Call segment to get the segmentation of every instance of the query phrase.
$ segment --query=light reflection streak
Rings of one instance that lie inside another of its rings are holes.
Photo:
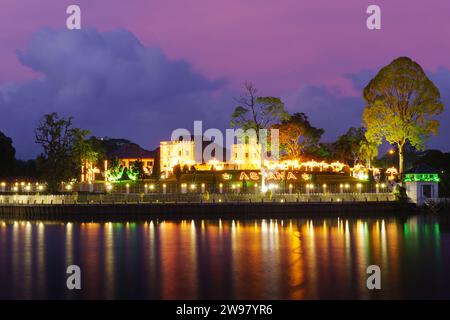
[[[115,269],[114,262],[115,264],[114,235],[114,231],[113,224],[111,222],[104,224],[104,253],[105,251],[104,260],[105,271],[104,278],[104,283],[106,288],[107,298],[112,300],[114,297],[115,279],[114,275]]]
[[[46,255],[45,234],[45,224],[39,221],[37,228],[37,245],[36,250],[38,270],[37,275],[37,281],[38,293],[40,297],[45,297],[45,286],[47,270],[46,267],[46,258],[45,260]]]
[[[441,261],[441,230],[438,224],[412,220],[405,224],[394,219],[353,220],[341,218],[337,219],[281,220],[274,219],[252,220],[191,220],[117,224],[78,223],[65,224],[63,228],[58,224],[17,222],[11,223],[0,222],[0,270],[12,270],[6,281],[4,274],[0,274],[0,283],[16,283],[10,296],[21,297],[46,297],[48,293],[48,266],[57,261],[59,265],[82,264],[85,287],[82,293],[88,297],[121,298],[120,284],[134,288],[144,287],[143,292],[149,296],[166,299],[223,298],[223,294],[235,298],[311,299],[323,297],[337,297],[341,295],[362,298],[371,298],[365,287],[366,269],[369,264],[379,264],[382,268],[383,278],[398,293],[403,267],[414,251],[431,248],[431,257],[435,263]],[[49,249],[55,248],[55,240],[47,235],[61,235],[65,241],[59,246],[65,253],[59,256]],[[120,230],[124,227],[126,239],[122,239]],[[46,239],[54,245],[46,247]],[[136,274],[137,269],[144,274]],[[28,277],[31,273],[37,277]]]
[[[31,298],[31,294],[32,278],[33,276],[32,271],[33,257],[32,232],[33,232],[31,223],[26,221],[24,228],[24,259],[23,261],[24,273],[23,275],[25,279],[24,283],[25,291],[24,296],[27,300]]]

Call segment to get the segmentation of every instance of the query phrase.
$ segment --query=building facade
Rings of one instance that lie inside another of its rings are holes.
[[[176,141],[164,141],[160,142],[160,168],[161,172],[169,173],[173,171],[173,166],[179,165],[182,167],[186,166],[191,166],[196,164],[195,160],[194,147],[194,141],[188,141],[178,140]]]
[[[161,173],[169,174],[173,171],[173,167],[177,165],[183,166],[194,167],[197,171],[210,170],[213,168],[220,171],[225,169],[238,170],[259,170],[261,167],[261,146],[258,144],[233,144],[231,148],[231,152],[221,146],[215,144],[211,141],[202,141],[202,151],[207,150],[208,155],[202,155],[202,161],[196,160],[195,153],[195,144],[194,140],[177,140],[175,141],[162,141],[160,144],[160,167]],[[213,155],[209,154],[211,150],[214,150]],[[214,152],[220,150],[220,155]]]
[[[147,175],[151,175],[155,164],[155,152],[151,151],[142,148],[136,144],[130,144],[126,145],[111,153],[107,157],[108,159],[105,163],[105,172],[108,168],[108,160],[110,161],[115,158],[117,158],[122,166],[128,169],[132,166],[135,161],[141,161],[143,165],[144,173]]]
[[[439,175],[437,170],[426,165],[420,165],[404,172],[404,179],[406,190],[407,195],[411,200],[413,202],[420,206],[424,205],[427,200],[439,197]]]

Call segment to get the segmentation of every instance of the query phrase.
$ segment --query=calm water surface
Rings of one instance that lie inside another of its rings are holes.
[[[371,299],[376,298],[450,298],[450,238],[448,225],[436,219],[414,217],[404,221],[397,219],[262,220],[232,221],[219,220],[203,221],[151,221],[139,223],[55,223],[0,221],[0,298],[112,299],[118,298],[171,299],[300,299],[345,298]],[[75,292],[66,289],[66,267],[73,263],[82,268],[82,290]],[[380,265],[382,273],[382,290],[375,292],[366,289],[366,267],[372,264]]]

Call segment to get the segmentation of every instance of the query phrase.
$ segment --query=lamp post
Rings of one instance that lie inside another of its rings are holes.
[[[350,187],[350,185],[349,184],[345,184],[345,188],[348,192],[348,190]]]
[[[357,183],[356,188],[357,186],[358,193],[361,193],[362,191],[362,184],[361,183]]]

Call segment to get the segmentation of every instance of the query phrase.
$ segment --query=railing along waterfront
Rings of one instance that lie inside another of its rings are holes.
[[[247,185],[240,182],[230,182],[216,183],[197,181],[175,182],[177,181],[142,181],[134,183],[130,182],[112,183],[101,182],[87,183],[68,183],[62,184],[59,191],[69,193],[77,192],[82,193],[94,193],[101,194],[108,193],[149,194],[153,193],[156,194],[163,193],[168,194],[189,193],[223,193],[221,194],[238,193],[257,194],[261,193],[261,185],[257,183]],[[311,182],[282,182],[275,184],[269,183],[275,188],[273,193],[291,193],[295,194],[302,193],[306,194],[313,193],[387,193],[392,191],[392,187],[388,183],[362,182],[337,182],[321,183],[309,181]],[[0,195],[26,195],[45,194],[47,191],[47,186],[42,183],[31,184],[19,183],[14,183],[10,184],[0,183]]]
[[[282,203],[303,202],[325,202],[330,203],[365,202],[371,202],[394,201],[396,196],[390,193],[316,193],[306,194],[282,193],[270,195],[265,194],[220,194],[216,193],[212,194],[207,193],[201,194],[158,194],[154,193],[150,194],[122,194],[77,194],[63,195],[0,195],[0,205],[46,205],[51,204],[55,205],[72,204],[99,204],[166,203],[235,203],[278,202]]]

